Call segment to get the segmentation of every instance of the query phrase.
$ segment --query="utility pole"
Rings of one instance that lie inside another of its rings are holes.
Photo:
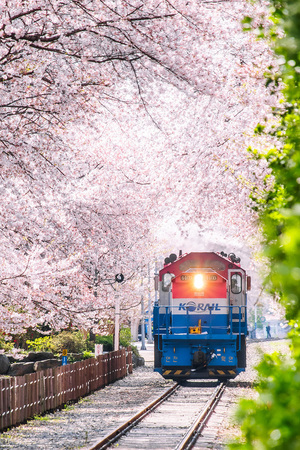
[[[146,350],[145,341],[145,327],[144,308],[144,296],[142,291],[141,296],[141,334],[141,350]],[[141,286],[143,286],[143,278],[142,276],[141,282]]]
[[[148,262],[148,343],[151,344],[153,343],[152,328],[152,313],[151,294],[151,290],[150,281],[151,283],[150,274],[150,265]]]

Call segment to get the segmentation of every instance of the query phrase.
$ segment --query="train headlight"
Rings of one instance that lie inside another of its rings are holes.
[[[202,274],[196,274],[194,277],[194,287],[197,289],[202,289],[204,286],[204,278]]]

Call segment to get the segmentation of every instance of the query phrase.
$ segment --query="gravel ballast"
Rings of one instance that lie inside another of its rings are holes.
[[[135,369],[133,374],[82,399],[76,404],[67,406],[64,410],[59,411],[36,418],[23,425],[12,429],[1,434],[0,449],[28,450],[41,449],[49,450],[74,449],[88,446],[105,435],[145,406],[174,383],[170,380],[165,380],[158,374],[153,372],[153,345],[147,345],[147,351],[140,352],[145,359],[145,366]],[[222,413],[223,420],[216,438],[216,448],[223,448],[222,444],[232,437],[232,433],[238,432],[237,428],[233,426],[231,417],[236,403],[241,396],[251,397],[255,394],[250,385],[256,379],[256,372],[253,368],[259,361],[261,352],[280,351],[285,354],[289,352],[288,340],[247,343],[247,370],[229,384],[230,388],[227,398],[226,414]]]

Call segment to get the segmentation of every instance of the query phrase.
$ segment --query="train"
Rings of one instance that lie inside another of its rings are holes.
[[[247,305],[247,293],[251,288],[251,278],[241,266],[241,260],[233,253],[227,254],[223,252],[193,252],[185,254],[180,253],[178,258],[174,253],[164,260],[164,265],[157,277],[157,287],[159,294],[153,309],[154,369],[167,379],[179,380],[200,379],[217,379],[223,381],[234,378],[246,368]]]

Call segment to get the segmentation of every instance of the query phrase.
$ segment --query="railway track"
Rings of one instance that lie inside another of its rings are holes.
[[[143,449],[183,450],[190,449],[194,446],[206,423],[225,390],[226,383],[208,382],[198,382],[189,382],[182,386],[176,383],[159,397],[134,416],[100,440],[87,449],[90,450],[103,450],[107,448],[130,449]]]

